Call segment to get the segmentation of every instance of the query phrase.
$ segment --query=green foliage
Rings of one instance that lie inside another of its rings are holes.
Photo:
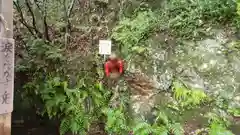
[[[231,131],[227,130],[228,124],[229,126],[227,119],[226,121],[225,117],[219,116],[221,115],[217,115],[216,113],[210,113],[208,114],[210,125],[209,134],[212,135],[234,135]]]
[[[170,134],[177,135],[183,135],[184,133],[184,131],[180,123],[176,123],[173,119],[169,119],[169,118],[164,112],[160,111],[158,111],[158,114],[153,124],[151,126],[149,123],[143,122],[139,122],[135,127],[134,126],[133,133],[139,135],[144,135],[152,133],[152,135],[166,135]]]
[[[237,1],[237,14],[240,15],[240,1],[238,0]]]
[[[127,124],[127,118],[125,116],[124,112],[122,110],[118,109],[107,109],[106,111],[107,119],[106,126],[105,128],[108,133],[113,134],[124,134],[124,133],[126,134],[129,130],[129,128]]]
[[[174,83],[173,81],[173,95],[174,97],[182,107],[194,107],[198,105],[200,105],[204,102],[208,100],[208,98],[204,91],[203,90],[193,89],[189,89],[181,83],[179,81],[175,81]]]
[[[217,106],[223,110],[227,111],[225,112],[235,117],[239,117],[240,115],[240,111],[239,104],[235,101],[233,100],[232,102],[231,99],[227,100],[220,97],[218,97],[216,106]]]
[[[236,3],[232,0],[190,0],[192,1],[186,0],[168,0],[165,7],[161,10],[162,14],[162,17],[165,21],[165,26],[171,30],[175,36],[184,38],[188,39],[199,38],[202,36],[206,35],[207,33],[206,29],[215,25],[216,24],[221,23],[230,22],[235,18],[236,14]]]
[[[139,135],[147,135],[153,132],[153,129],[149,123],[145,122],[140,122],[142,123],[138,123],[133,129],[133,133]]]
[[[53,77],[55,78],[48,77],[44,83],[38,83],[38,86],[34,83],[34,88],[38,91],[45,105],[45,107],[42,113],[44,114],[47,113],[50,118],[58,117],[62,119],[60,129],[61,135],[69,131],[74,132],[72,133],[86,134],[91,124],[96,118],[100,118],[102,115],[103,109],[108,106],[109,96],[110,93],[103,88],[101,83],[96,83],[96,85],[90,86],[86,85],[83,78],[79,80],[75,88],[68,88],[68,82],[58,77]],[[30,83],[26,87],[30,88]]]
[[[210,124],[214,122],[215,123],[217,123],[224,126],[225,127],[227,127],[231,124],[227,117],[229,117],[225,115],[227,114],[224,114],[223,110],[217,110],[221,112],[210,112],[206,114],[206,116],[209,120],[209,122]]]
[[[167,116],[165,112],[159,111],[157,116],[153,125],[154,129],[153,127],[153,132],[157,135],[160,133],[164,135],[169,133],[175,135],[183,135],[184,133],[183,127],[182,127],[180,123],[175,122],[175,120],[171,119],[170,120],[168,116]]]
[[[140,45],[139,42],[147,37],[150,32],[153,28],[155,28],[157,22],[155,21],[157,20],[156,17],[155,13],[150,10],[146,10],[148,11],[144,11],[136,12],[136,15],[135,15],[130,18],[125,18],[119,22],[119,24],[113,29],[112,36],[113,39],[120,43],[120,48],[121,53],[125,56],[129,56],[131,53],[132,52],[128,50],[132,50],[133,52],[136,51],[139,53],[143,53],[146,49],[145,47]]]
[[[76,113],[72,115],[66,116],[61,120],[60,129],[60,134],[63,135],[68,132],[70,131],[75,134],[77,134],[86,135],[88,130],[89,130],[90,125],[93,120],[93,118],[91,118],[91,115],[87,115],[87,114],[80,111],[81,112]]]
[[[240,117],[240,108],[228,108],[228,112],[234,116],[236,117]]]
[[[122,109],[121,108],[119,109],[106,109],[104,112],[107,117],[106,128],[105,126],[106,131],[110,134],[115,134],[124,135],[131,131],[134,133],[132,134],[141,135],[149,135],[147,134],[157,135],[161,134],[162,135],[166,135],[170,134],[177,135],[183,135],[184,130],[183,129],[180,123],[176,123],[173,119],[169,119],[165,112],[159,110],[156,112],[158,112],[153,124],[151,124],[145,121],[138,119],[140,120],[135,120],[132,118],[128,118]],[[126,121],[136,121],[134,122],[128,122]]]
[[[213,112],[209,112],[205,115],[208,119],[209,125],[209,131],[208,129],[209,135],[235,135],[231,132],[226,128],[233,124],[229,119],[229,118],[228,114],[226,110],[223,110],[219,108],[215,108],[214,110],[213,108]]]
[[[61,68],[59,68],[59,65],[66,59],[63,54],[62,52],[63,50],[59,47],[61,46],[53,45],[55,44],[45,42],[45,40],[41,39],[31,39],[31,38],[27,40],[26,49],[23,54],[24,59],[20,59],[15,68],[17,72],[26,71],[31,71],[35,70],[38,71],[45,72],[49,70],[54,70],[56,69],[61,70]],[[49,67],[49,64],[52,63],[51,67]]]
[[[137,53],[140,54],[144,53],[149,51],[147,47],[135,46],[133,48],[132,46],[132,51]]]
[[[87,133],[92,122],[96,121],[97,119],[101,120],[102,115],[102,109],[108,107],[108,103],[110,96],[111,92],[103,88],[102,84],[97,81],[96,75],[98,70],[95,73],[93,69],[90,73],[82,71],[75,73],[69,66],[65,65],[70,62],[69,58],[65,54],[63,49],[61,49],[61,44],[59,45],[47,42],[42,39],[27,39],[26,49],[24,55],[24,59],[19,60],[16,67],[16,71],[21,72],[26,72],[31,75],[31,77],[28,83],[24,85],[25,95],[36,95],[41,98],[44,107],[40,110],[42,115],[47,114],[48,117],[54,119],[60,119],[61,123],[60,128],[60,133],[63,135],[67,132],[82,134],[87,134]]]
[[[240,107],[238,101],[236,103],[236,99],[235,101],[234,97],[226,97],[218,96],[214,99],[216,100],[215,104],[218,108],[226,111],[226,113],[235,117],[239,117],[240,115]]]
[[[210,126],[209,135],[234,135],[231,131],[227,130],[224,126],[216,122],[212,122]]]
[[[110,134],[114,134],[123,135],[127,134],[130,130],[130,126],[128,120],[129,122],[129,117],[127,117],[126,112],[124,110],[124,105],[122,102],[120,105],[120,108],[113,108],[115,109],[109,108],[105,108],[104,113],[106,117],[106,121],[105,130]]]
[[[30,95],[36,95],[40,97],[43,103],[42,114],[46,114],[51,118],[57,118],[61,120],[60,131],[62,135],[69,131],[76,134],[85,135],[89,130],[91,124],[96,121],[105,121],[105,130],[110,134],[121,134],[125,135],[131,130],[138,135],[146,135],[151,133],[154,135],[166,135],[170,134],[179,135],[184,135],[183,126],[173,117],[168,116],[163,110],[159,111],[153,124],[151,124],[145,121],[137,122],[127,116],[125,104],[118,108],[113,109],[108,107],[109,101],[111,96],[111,92],[105,89],[99,81],[99,77],[102,73],[102,69],[95,66],[99,61],[93,52],[93,56],[83,60],[76,60],[84,63],[76,64],[77,70],[71,70],[75,65],[71,64],[70,60],[76,56],[67,56],[68,50],[62,49],[63,45],[63,35],[67,34],[62,32],[55,35],[57,41],[48,42],[43,39],[37,39],[29,37],[25,40],[23,58],[17,62],[16,71],[26,72],[30,77],[29,83],[25,85],[24,91]],[[150,48],[143,43],[154,30],[166,30],[169,35],[182,39],[193,39],[201,37],[208,34],[207,30],[215,25],[222,25],[229,21],[231,22],[235,16],[237,7],[239,15],[239,1],[237,4],[232,0],[167,0],[164,6],[153,12],[149,9],[139,10],[135,10],[134,15],[128,17],[124,17],[112,31],[112,37],[117,43],[121,54],[128,60],[132,55],[137,54],[145,55],[150,52]],[[176,115],[186,108],[194,108],[209,100],[209,98],[203,90],[194,89],[190,89],[178,81],[173,82],[173,96],[177,103],[172,105],[177,111]],[[40,6],[47,6],[48,21],[56,25],[53,31],[49,30],[49,33],[63,30],[68,23],[62,20],[79,20],[79,16],[77,13],[74,18],[66,18],[65,13],[60,11],[64,10],[64,5],[69,5],[71,1],[67,0],[64,4],[57,1],[52,1],[48,4],[40,2]],[[215,112],[209,115],[211,121],[209,131],[210,135],[231,134],[226,128],[230,123],[225,116],[220,116]],[[221,108],[236,116],[240,113],[238,108],[230,108],[224,101],[219,100]],[[34,12],[39,12],[35,4],[33,4]],[[70,81],[76,81],[76,85],[71,85]],[[36,25],[43,29],[42,23]],[[87,71],[80,71],[80,69],[91,69]],[[76,79],[70,79],[70,75],[76,77]],[[89,14],[83,16],[91,16]],[[84,17],[80,18],[84,21]],[[131,123],[128,121],[135,121]]]

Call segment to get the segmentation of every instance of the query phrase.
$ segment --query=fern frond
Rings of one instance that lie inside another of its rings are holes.
[[[180,123],[175,123],[171,125],[169,126],[171,127],[169,127],[172,134],[177,135],[184,135],[184,130]]]
[[[155,121],[156,124],[160,124],[157,122],[161,122],[165,125],[168,125],[169,123],[167,115],[163,112],[159,112],[157,117]]]
[[[69,131],[70,127],[70,122],[67,118],[63,118],[65,119],[62,119],[60,126],[60,135],[63,135]]]
[[[107,109],[109,110],[105,110],[105,111],[107,115],[107,120],[105,128],[107,132],[112,133],[124,133],[124,132],[129,130],[127,125],[126,124],[126,119],[124,113],[118,109],[112,110],[114,109]]]
[[[234,135],[231,131],[227,130],[223,125],[216,122],[212,122],[210,126],[210,128],[209,135]]]
[[[192,104],[194,105],[198,105],[208,96],[203,92],[205,91],[199,90],[193,90],[191,93],[191,98],[193,99]]]
[[[151,128],[153,128],[152,132],[153,131],[152,133],[158,135],[168,135],[168,131],[167,127],[163,126],[158,126],[155,125]]]
[[[181,101],[181,100],[185,100],[188,96],[188,93],[191,91],[189,90],[182,85],[181,83],[176,81],[177,82],[173,82],[174,94],[174,98]]]
[[[135,128],[134,127],[133,131],[134,134],[143,135],[148,135],[148,134],[152,133],[152,129],[151,125],[145,122],[143,122],[138,124],[137,124]]]

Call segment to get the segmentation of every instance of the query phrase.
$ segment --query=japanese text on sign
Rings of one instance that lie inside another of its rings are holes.
[[[14,40],[12,39],[4,38],[0,38],[0,114],[12,112],[13,108],[13,97],[14,71]]]

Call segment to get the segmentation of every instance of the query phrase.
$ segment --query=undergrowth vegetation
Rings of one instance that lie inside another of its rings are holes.
[[[172,0],[167,2],[166,6],[167,7],[162,9],[164,17],[168,17],[167,20],[166,27],[171,29],[174,35],[179,36],[182,38],[191,39],[203,37],[208,35],[208,31],[205,30],[208,29],[212,27],[216,27],[216,25],[223,24],[223,25],[227,23],[230,25],[236,16],[236,4],[234,1],[230,0],[221,0],[223,1],[215,0],[206,1],[198,0],[184,0],[176,1]]]
[[[144,46],[141,46],[140,43],[143,40],[145,40],[152,30],[156,27],[157,23],[157,17],[158,17],[153,11],[149,10],[145,11],[136,12],[132,18],[123,18],[123,20],[119,22],[119,24],[113,29],[112,38],[118,42],[119,42],[120,46],[119,47],[122,55],[126,57],[130,56],[132,54],[136,51],[138,53],[143,53],[145,49]]]
[[[110,33],[106,34],[106,31],[102,31],[108,26],[104,25],[114,19],[109,17],[112,13],[116,13],[114,16],[121,14],[118,10],[112,12],[107,5],[122,9],[124,1],[119,4],[114,4],[102,1],[94,2],[78,3],[74,0],[59,1],[62,9],[67,13],[61,16],[58,10],[51,10],[49,6],[49,11],[41,9],[41,4],[45,6],[52,2],[40,1],[37,3],[25,0],[26,3],[31,3],[31,7],[23,3],[15,1],[16,15],[16,39],[18,44],[17,49],[16,72],[26,74],[29,78],[20,89],[24,98],[31,98],[31,101],[38,102],[33,99],[37,96],[41,100],[37,103],[41,108],[38,113],[51,119],[57,119],[61,121],[59,127],[61,135],[68,133],[83,135],[91,134],[91,124],[103,122],[105,127],[103,130],[108,134],[115,135],[125,135],[129,133],[136,135],[184,135],[184,122],[180,120],[182,116],[186,111],[207,106],[213,106],[213,109],[205,115],[209,121],[203,131],[198,131],[200,135],[200,132],[207,132],[211,135],[233,135],[228,129],[230,121],[227,116],[231,115],[235,116],[239,116],[240,112],[239,108],[231,107],[227,101],[221,97],[215,97],[201,89],[191,89],[178,80],[174,80],[171,86],[172,89],[167,92],[171,94],[172,100],[164,106],[156,106],[153,122],[140,118],[136,119],[131,116],[128,111],[128,100],[120,103],[119,108],[114,108],[110,107],[110,101],[113,94],[112,87],[105,85],[103,77],[103,72],[102,67],[103,59],[97,55],[96,46],[93,42],[97,39],[110,38],[106,35],[111,35],[111,37],[117,45],[117,50],[124,59],[130,60],[132,56],[143,55],[147,57],[151,55],[151,50],[146,41],[153,32],[165,30],[179,41],[185,39],[194,40],[209,36],[209,30],[213,27],[222,27],[226,25],[236,26],[237,12],[239,15],[239,4],[232,0],[169,0],[160,5],[158,9],[153,10],[150,4],[143,8],[132,9],[135,11],[129,16],[120,18]],[[55,26],[54,23],[44,25],[52,30],[45,31],[37,29],[35,22],[29,23],[27,20],[33,19],[42,12],[47,12],[41,16],[48,14],[47,22],[56,22],[63,19],[63,26]],[[88,26],[84,25],[82,30],[77,24],[79,20],[86,24],[85,19],[90,21],[90,18],[96,18],[89,22]],[[94,35],[94,31],[97,31],[103,35]],[[21,18],[24,13],[28,14],[26,18]],[[98,25],[93,24],[91,21],[96,21]],[[76,16],[84,11],[84,15]],[[55,21],[53,16],[59,17]],[[78,44],[78,46],[70,46],[74,44]],[[88,20],[83,17],[89,16]],[[106,8],[107,12],[102,11]],[[17,32],[21,29],[21,33]],[[31,9],[36,12],[31,12]],[[110,18],[103,18],[107,16]]]
[[[177,82],[173,82],[173,92],[174,92],[173,96],[178,102],[175,104],[182,106],[183,108],[185,107],[189,107],[193,106],[192,107],[200,105],[204,102],[208,101],[207,96],[203,90],[191,89],[189,89],[184,86],[179,82],[175,81]]]

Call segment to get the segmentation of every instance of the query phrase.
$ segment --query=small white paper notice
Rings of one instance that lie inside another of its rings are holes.
[[[111,53],[111,41],[109,40],[99,40],[99,54],[108,55],[112,54]]]

